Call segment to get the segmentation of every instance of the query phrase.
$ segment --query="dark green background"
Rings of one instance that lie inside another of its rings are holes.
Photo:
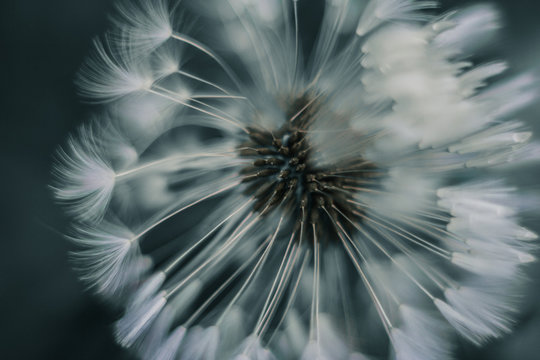
[[[50,179],[51,154],[57,145],[64,141],[66,134],[87,118],[91,109],[79,102],[73,82],[74,75],[88,52],[92,37],[102,33],[107,26],[107,15],[112,10],[112,0],[2,0],[1,13],[0,83],[2,87],[0,118],[1,133],[0,172],[2,199],[0,253],[0,359],[130,359],[129,355],[113,343],[110,325],[118,315],[92,295],[85,291],[68,265],[69,244],[61,237],[67,220],[52,202],[46,186]],[[494,2],[503,10],[506,29],[495,53],[508,59],[516,69],[538,68],[540,57],[540,2],[535,0],[499,0]],[[515,333],[502,341],[493,343],[481,350],[465,345],[457,359],[531,360],[540,358],[540,270],[537,263],[532,269],[531,292],[523,308],[524,312]],[[300,0],[302,14],[320,14],[320,1]],[[309,23],[304,15],[302,29],[304,34],[312,32],[316,26],[317,16]],[[446,9],[472,1],[445,0],[442,7]],[[540,106],[535,105],[525,115],[531,121],[538,117]],[[537,182],[539,173],[537,169],[528,173],[528,182]],[[535,128],[540,129],[540,121],[536,121]]]

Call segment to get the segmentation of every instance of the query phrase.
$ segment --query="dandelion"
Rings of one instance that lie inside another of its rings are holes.
[[[536,99],[536,80],[529,73],[501,79],[509,66],[503,62],[474,63],[470,56],[500,29],[499,17],[493,6],[481,5],[436,16],[435,1],[372,0],[362,9],[349,0],[328,0],[318,37],[310,54],[301,44],[302,1],[297,0],[153,1],[120,2],[110,33],[94,43],[94,53],[81,70],[77,81],[82,95],[104,107],[91,124],[83,126],[56,155],[54,193],[74,219],[75,263],[87,285],[125,310],[115,327],[116,341],[145,359],[325,359],[360,360],[385,357],[407,360],[452,358],[456,334],[477,345],[511,332],[526,264],[534,261],[536,235],[521,224],[523,214],[536,208],[536,200],[509,183],[510,174],[538,158],[539,148],[525,122],[515,118],[515,113]]]

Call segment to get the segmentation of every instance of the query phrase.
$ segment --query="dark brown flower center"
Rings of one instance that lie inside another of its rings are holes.
[[[331,166],[319,167],[313,162],[315,149],[311,146],[309,139],[309,130],[316,118],[319,108],[322,104],[305,95],[296,99],[289,107],[287,113],[289,120],[281,128],[272,130],[256,127],[248,127],[249,139],[237,148],[241,157],[252,159],[251,164],[242,169],[243,182],[247,184],[245,193],[255,198],[254,210],[265,215],[278,208],[295,220],[295,227],[302,227],[308,239],[316,238],[324,242],[337,240],[338,223],[350,229],[353,221],[359,225],[364,211],[355,199],[355,193],[371,186],[369,179],[376,176],[376,169],[373,164],[360,157],[346,157]]]

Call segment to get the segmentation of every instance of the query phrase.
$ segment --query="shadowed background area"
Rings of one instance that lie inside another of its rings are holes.
[[[70,244],[62,237],[68,221],[52,200],[47,185],[50,181],[51,155],[57,145],[63,143],[68,133],[87,118],[92,109],[79,101],[73,81],[76,72],[89,51],[92,38],[107,28],[107,16],[114,6],[111,0],[82,1],[78,0],[26,1],[4,1],[0,12],[2,32],[2,70],[3,99],[1,152],[2,174],[2,237],[0,244],[0,359],[128,359],[133,358],[114,343],[110,326],[119,315],[109,306],[85,291],[69,264]],[[538,62],[540,58],[540,3],[535,0],[493,0],[502,10],[505,26],[498,47],[492,52],[495,56],[508,59],[514,71],[532,69],[539,73]],[[480,350],[465,344],[457,359],[539,359],[540,349],[540,265],[535,263],[529,270],[531,274],[530,293],[524,302],[523,311],[515,333],[501,341],[494,342]],[[302,32],[308,41],[315,33],[323,1],[301,0]],[[521,118],[533,121],[532,126],[540,133],[539,104],[528,110]],[[534,183],[540,174],[537,167],[523,175],[518,181]],[[474,2],[467,0],[442,0],[443,10]],[[539,224],[529,224],[538,232]]]

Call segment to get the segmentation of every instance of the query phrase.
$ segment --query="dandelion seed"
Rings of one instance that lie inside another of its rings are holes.
[[[121,36],[120,41],[127,41],[131,47],[135,47],[139,51],[151,51],[158,47],[171,37],[173,33],[173,24],[171,20],[171,14],[167,1],[161,1],[152,0],[148,1],[122,2],[117,3],[117,16],[113,18],[113,23],[115,23]]]
[[[182,327],[178,327],[175,331],[173,331],[167,340],[161,346],[155,354],[155,359],[164,360],[172,360],[176,358],[177,351],[179,347],[185,336],[186,329]],[[154,354],[151,354],[151,357],[154,356]]]
[[[153,75],[148,69],[145,64],[140,63],[135,57],[117,49],[107,38],[103,41],[99,40],[94,40],[94,46],[95,52],[81,70],[77,81],[81,94],[93,98],[97,101],[109,101],[134,93],[146,90],[153,84]]]
[[[487,284],[472,283],[471,286],[464,285],[458,289],[448,289],[445,294],[448,303],[443,302],[439,299],[435,300],[435,304],[439,309],[444,317],[451,323],[454,328],[465,336],[474,343],[480,344],[491,338],[499,337],[505,333],[510,332],[512,322],[511,318],[512,314],[515,310],[513,303],[512,295],[502,292],[501,289],[508,288],[508,284],[505,285],[504,282],[491,282]]]
[[[82,273],[81,278],[87,282],[100,293],[113,298],[123,292],[125,288],[134,283],[144,271],[146,261],[142,256],[133,233],[123,226],[112,223],[101,223],[99,227],[84,225],[80,225],[75,229],[77,234],[69,237],[82,249],[74,254],[76,265]]]
[[[132,346],[142,334],[154,323],[154,319],[158,317],[159,313],[164,307],[166,303],[165,294],[159,294],[153,299],[144,304],[129,311],[126,314],[116,325],[116,336],[119,343],[125,346]]]
[[[53,173],[57,180],[53,187],[57,199],[66,205],[78,231],[74,239],[80,248],[74,255],[83,280],[102,295],[123,305],[125,313],[116,324],[116,340],[145,359],[326,359],[361,360],[387,356],[401,360],[450,359],[455,345],[453,332],[477,345],[510,332],[524,275],[523,267],[534,260],[537,235],[522,225],[522,213],[537,209],[538,199],[506,183],[523,163],[537,160],[540,149],[526,123],[511,116],[537,98],[537,80],[528,73],[500,79],[511,65],[497,60],[483,64],[464,60],[487,44],[501,26],[495,8],[483,4],[436,17],[434,1],[370,0],[351,28],[350,12],[357,7],[349,1],[328,1],[319,36],[307,61],[301,39],[302,1],[175,1],[120,2],[110,33],[94,43],[94,53],[82,68],[77,84],[87,100],[104,102],[114,126],[108,128],[99,119],[70,138],[65,150],[59,150]],[[205,31],[196,33],[186,21],[196,18]]]
[[[99,145],[99,138],[90,127],[84,125],[80,130],[78,137],[71,137],[68,141],[67,150],[60,149],[57,153],[57,161],[52,173],[58,178],[58,183],[52,186],[57,199],[67,204],[70,211],[76,218],[86,220],[94,220],[102,218],[110,199],[115,183],[115,173]]]
[[[363,36],[376,27],[386,21],[394,20],[411,21],[415,20],[417,21],[429,19],[429,16],[419,11],[437,7],[437,1],[393,0],[371,0],[368,4],[363,12],[356,31],[359,36]]]
[[[201,360],[206,359],[215,359],[217,355],[217,350],[219,338],[219,333],[218,329],[214,327],[211,327],[206,329],[198,328],[192,329],[186,340],[187,344],[181,356],[187,359]]]
[[[448,335],[448,329],[441,320],[424,310],[416,309],[405,305],[400,306],[401,326],[392,330],[392,338],[397,359],[451,359],[451,345],[446,343],[445,339]]]

